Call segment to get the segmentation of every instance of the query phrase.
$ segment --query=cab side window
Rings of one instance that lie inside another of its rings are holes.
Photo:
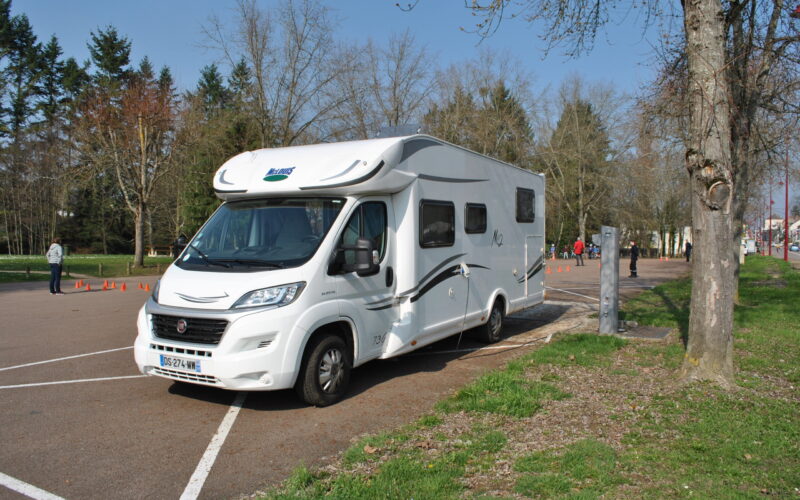
[[[386,252],[387,242],[387,214],[386,205],[382,202],[366,202],[357,207],[350,219],[347,223],[343,232],[340,245],[355,245],[359,238],[364,238],[369,239],[373,242],[375,250],[378,250],[381,262]],[[345,252],[345,259],[348,264],[352,264],[351,260],[355,257],[352,252]]]

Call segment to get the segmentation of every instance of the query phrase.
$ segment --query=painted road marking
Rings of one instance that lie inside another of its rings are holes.
[[[180,498],[182,500],[195,500],[199,495],[206,479],[225,440],[247,396],[247,392],[239,392],[212,439],[184,491]]]
[[[130,346],[128,347],[118,348],[95,352],[64,357],[48,360],[35,362],[19,365],[8,367],[0,368],[0,371],[3,371],[32,366],[49,363],[89,356],[130,349],[134,346]]]
[[[36,500],[64,500],[63,497],[57,496],[39,488],[2,473],[0,473],[0,484],[11,490]]]
[[[147,377],[147,375],[133,375],[131,376],[103,377],[102,378],[84,379],[71,380],[48,382],[24,384],[0,386],[0,389],[8,389],[54,385],[70,384],[79,383],[115,380],[140,378]]]

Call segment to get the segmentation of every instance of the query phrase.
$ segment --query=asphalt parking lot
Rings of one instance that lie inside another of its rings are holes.
[[[238,393],[141,376],[132,360],[136,313],[147,296],[135,280],[127,280],[128,291],[89,291],[68,288],[75,280],[65,281],[66,296],[49,296],[46,282],[0,285],[0,405],[3,417],[0,457],[0,498],[235,498],[284,479],[297,464],[323,465],[361,434],[393,428],[430,411],[434,403],[479,374],[541,344],[557,330],[586,328],[586,311],[597,302],[599,269],[596,261],[587,261],[587,266],[564,271],[568,261],[554,261],[551,266],[563,265],[561,273],[546,274],[549,303],[508,319],[504,342],[489,347],[456,336],[417,352],[396,359],[372,362],[355,370],[347,399],[329,408],[310,408],[299,403],[292,392]],[[689,270],[685,261],[664,262],[640,260],[640,280],[621,279],[620,289],[624,297]],[[101,283],[94,279],[91,286],[96,290]],[[152,288],[155,277],[145,280]],[[625,260],[620,266],[627,275]]]

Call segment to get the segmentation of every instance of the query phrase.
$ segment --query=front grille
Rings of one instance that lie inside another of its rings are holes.
[[[212,357],[213,351],[191,349],[151,343],[149,348],[154,350],[172,353],[183,354],[201,357]]]
[[[154,367],[152,372],[158,375],[166,377],[171,379],[184,381],[199,382],[209,384],[219,384],[218,380],[213,376],[177,371],[159,367]]]
[[[218,344],[228,324],[226,320],[196,318],[189,318],[154,314],[152,317],[152,327],[154,335],[160,338],[185,342],[207,344]],[[177,322],[182,319],[187,322],[186,332],[178,333],[177,328]]]

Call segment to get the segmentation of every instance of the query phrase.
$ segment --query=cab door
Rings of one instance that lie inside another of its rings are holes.
[[[385,341],[393,323],[397,318],[399,308],[395,300],[395,273],[394,266],[396,251],[393,239],[394,231],[389,230],[394,226],[393,214],[388,197],[370,197],[360,201],[351,213],[339,237],[337,247],[355,245],[360,238],[366,238],[373,242],[374,254],[379,264],[378,271],[370,275],[361,275],[355,272],[342,272],[338,270],[340,264],[354,258],[353,252],[336,252],[331,269],[336,281],[336,293],[340,306],[340,315],[350,320],[355,326],[357,333],[356,360],[364,360],[376,357],[381,354]]]

